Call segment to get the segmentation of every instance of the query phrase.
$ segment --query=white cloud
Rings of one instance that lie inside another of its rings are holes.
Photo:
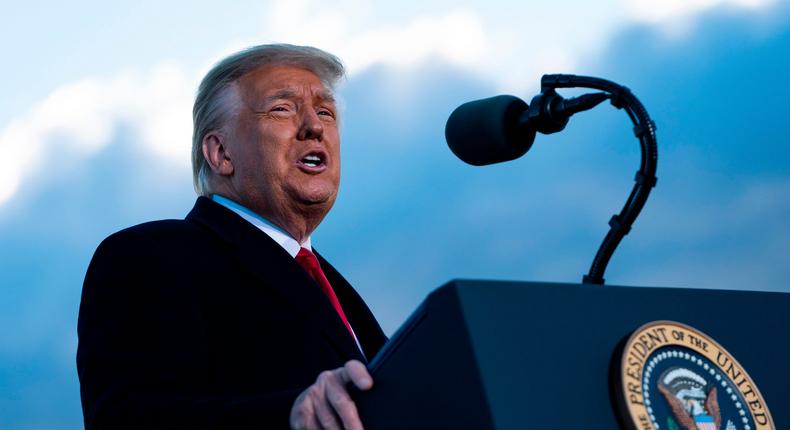
[[[537,2],[489,1],[484,4],[468,2],[461,6],[450,3],[439,5],[409,2],[398,3],[397,7],[365,0],[339,0],[327,3],[319,3],[312,0],[292,0],[287,2],[273,2],[264,26],[264,39],[319,46],[340,56],[347,64],[352,75],[374,64],[410,65],[430,57],[440,57],[475,73],[492,83],[500,90],[518,94],[532,92],[537,88],[540,76],[545,73],[585,73],[577,68],[589,58],[593,62],[597,53],[620,28],[638,22],[660,26],[670,34],[680,36],[686,34],[694,17],[702,11],[721,6],[756,9],[771,5],[776,0],[603,0],[593,3],[576,0],[559,0],[550,4]]]
[[[149,80],[143,82],[142,90],[145,95],[144,99],[138,99],[137,112],[137,119],[140,125],[143,142],[149,146],[154,152],[167,157],[175,161],[188,162],[191,145],[192,121],[191,114],[194,97],[198,82],[198,78],[190,78],[174,63],[162,63],[154,70]]]
[[[346,61],[352,73],[376,63],[399,65],[411,65],[434,55],[439,56],[456,64],[471,65],[480,60],[485,44],[485,36],[478,18],[475,14],[467,10],[458,10],[439,18],[420,17],[401,28],[388,28],[372,31],[353,38],[343,46],[338,48],[338,52]]]
[[[402,4],[402,10],[395,12],[373,2],[362,0],[341,1],[331,7],[323,7],[311,0],[294,0],[287,2],[275,2],[265,22],[265,40],[317,46],[337,55],[344,61],[351,77],[376,64],[383,64],[400,68],[438,59],[461,67],[474,73],[505,91],[520,92],[538,85],[540,75],[549,71],[570,71],[575,65],[574,46],[563,46],[563,41],[553,38],[553,15],[557,12],[522,4],[506,4],[481,6],[471,5],[447,8],[415,7],[414,3]],[[531,24],[525,26],[516,16],[529,16]],[[234,48],[246,45],[235,43]]]
[[[188,160],[191,132],[191,105],[195,83],[176,64],[162,63],[146,74],[130,71],[124,71],[111,78],[87,78],[59,87],[24,115],[17,118],[0,130],[0,152],[8,163],[0,171],[0,206],[12,197],[26,175],[41,170],[39,164],[50,150],[50,145],[60,145],[71,151],[88,154],[98,151],[110,142],[115,127],[121,124],[128,124],[138,131],[141,145],[145,145],[156,155],[182,160]]]
[[[480,60],[486,45],[486,39],[482,23],[474,11],[464,8],[458,8],[439,16],[417,15],[404,24],[391,23],[377,28],[375,24],[361,27],[352,25],[356,23],[374,21],[370,4],[366,2],[354,2],[345,5],[345,11],[327,11],[303,0],[275,3],[266,25],[271,40],[280,40],[292,43],[319,46],[342,57],[352,75],[376,63],[401,66],[414,64],[430,56],[436,55],[453,62],[468,65]],[[298,16],[299,25],[292,25]],[[322,12],[310,14],[314,9]]]
[[[16,191],[21,181],[21,173],[27,168],[32,167],[33,163],[38,157],[40,149],[34,132],[21,121],[14,121],[4,129],[0,135],[0,153],[6,161],[4,168],[0,169],[0,205],[8,200]]]
[[[624,5],[631,16],[637,20],[656,23],[672,19],[683,18],[708,9],[725,6],[745,8],[748,9],[758,9],[773,4],[774,0],[626,0]]]

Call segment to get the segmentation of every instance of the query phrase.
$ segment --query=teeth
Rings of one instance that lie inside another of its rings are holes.
[[[321,164],[321,158],[320,156],[311,154],[312,155],[307,155],[303,158],[302,159],[302,163],[309,167],[319,167],[317,166]]]
[[[316,167],[321,163],[321,159],[322,158],[317,155],[306,155],[302,160],[303,164],[304,164],[310,167]]]

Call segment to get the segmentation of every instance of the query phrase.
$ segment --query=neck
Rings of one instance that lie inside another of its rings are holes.
[[[270,214],[268,215],[261,215],[284,230],[300,244],[303,244],[318,226],[323,218],[323,214],[319,217],[315,216],[307,216],[300,214],[296,215],[292,214],[290,216],[285,214],[279,215]]]
[[[267,200],[259,200],[249,201],[234,193],[223,190],[215,190],[211,193],[220,195],[242,206],[255,214],[280,228],[301,245],[306,241],[321,222],[328,211],[325,204],[306,204],[295,202],[286,206],[267,204]]]

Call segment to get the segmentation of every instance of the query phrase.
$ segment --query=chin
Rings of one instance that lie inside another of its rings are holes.
[[[318,205],[327,204],[332,205],[336,197],[337,193],[337,187],[324,183],[320,183],[316,184],[310,184],[314,186],[305,186],[294,189],[295,193],[293,193],[295,198],[305,204]]]
[[[310,207],[326,207],[327,211],[333,205],[336,197],[336,193],[323,191],[324,192],[308,192],[300,193],[295,199],[303,205]]]
[[[315,206],[324,206],[331,207],[334,203],[336,196],[332,195],[330,196],[311,196],[304,199],[303,198],[303,202],[308,205]]]

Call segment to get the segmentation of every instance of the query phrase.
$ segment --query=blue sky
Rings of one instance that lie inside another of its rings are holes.
[[[430,290],[455,277],[577,282],[586,271],[612,214],[618,211],[629,191],[639,155],[626,115],[606,105],[575,117],[564,133],[539,137],[529,154],[514,162],[481,168],[464,165],[447,150],[442,134],[447,115],[462,101],[508,92],[529,100],[538,88],[540,74],[560,72],[596,75],[625,84],[642,100],[657,123],[659,144],[658,187],[609,266],[606,282],[615,284],[789,291],[790,195],[790,138],[784,129],[790,87],[782,81],[790,63],[790,7],[779,1],[754,0],[634,1],[609,0],[598,2],[448,2],[381,4],[363,1],[313,2],[237,2],[220,10],[215,2],[93,2],[12,4],[0,33],[0,47],[14,63],[6,66],[0,88],[0,148],[6,161],[0,177],[0,357],[0,429],[80,429],[81,421],[74,357],[77,340],[75,327],[82,277],[96,244],[113,231],[151,219],[184,217],[194,201],[188,162],[191,99],[200,76],[216,60],[238,48],[267,41],[310,43],[339,54],[351,71],[343,89],[343,180],[339,202],[314,236],[314,244],[359,290],[391,333]]]

